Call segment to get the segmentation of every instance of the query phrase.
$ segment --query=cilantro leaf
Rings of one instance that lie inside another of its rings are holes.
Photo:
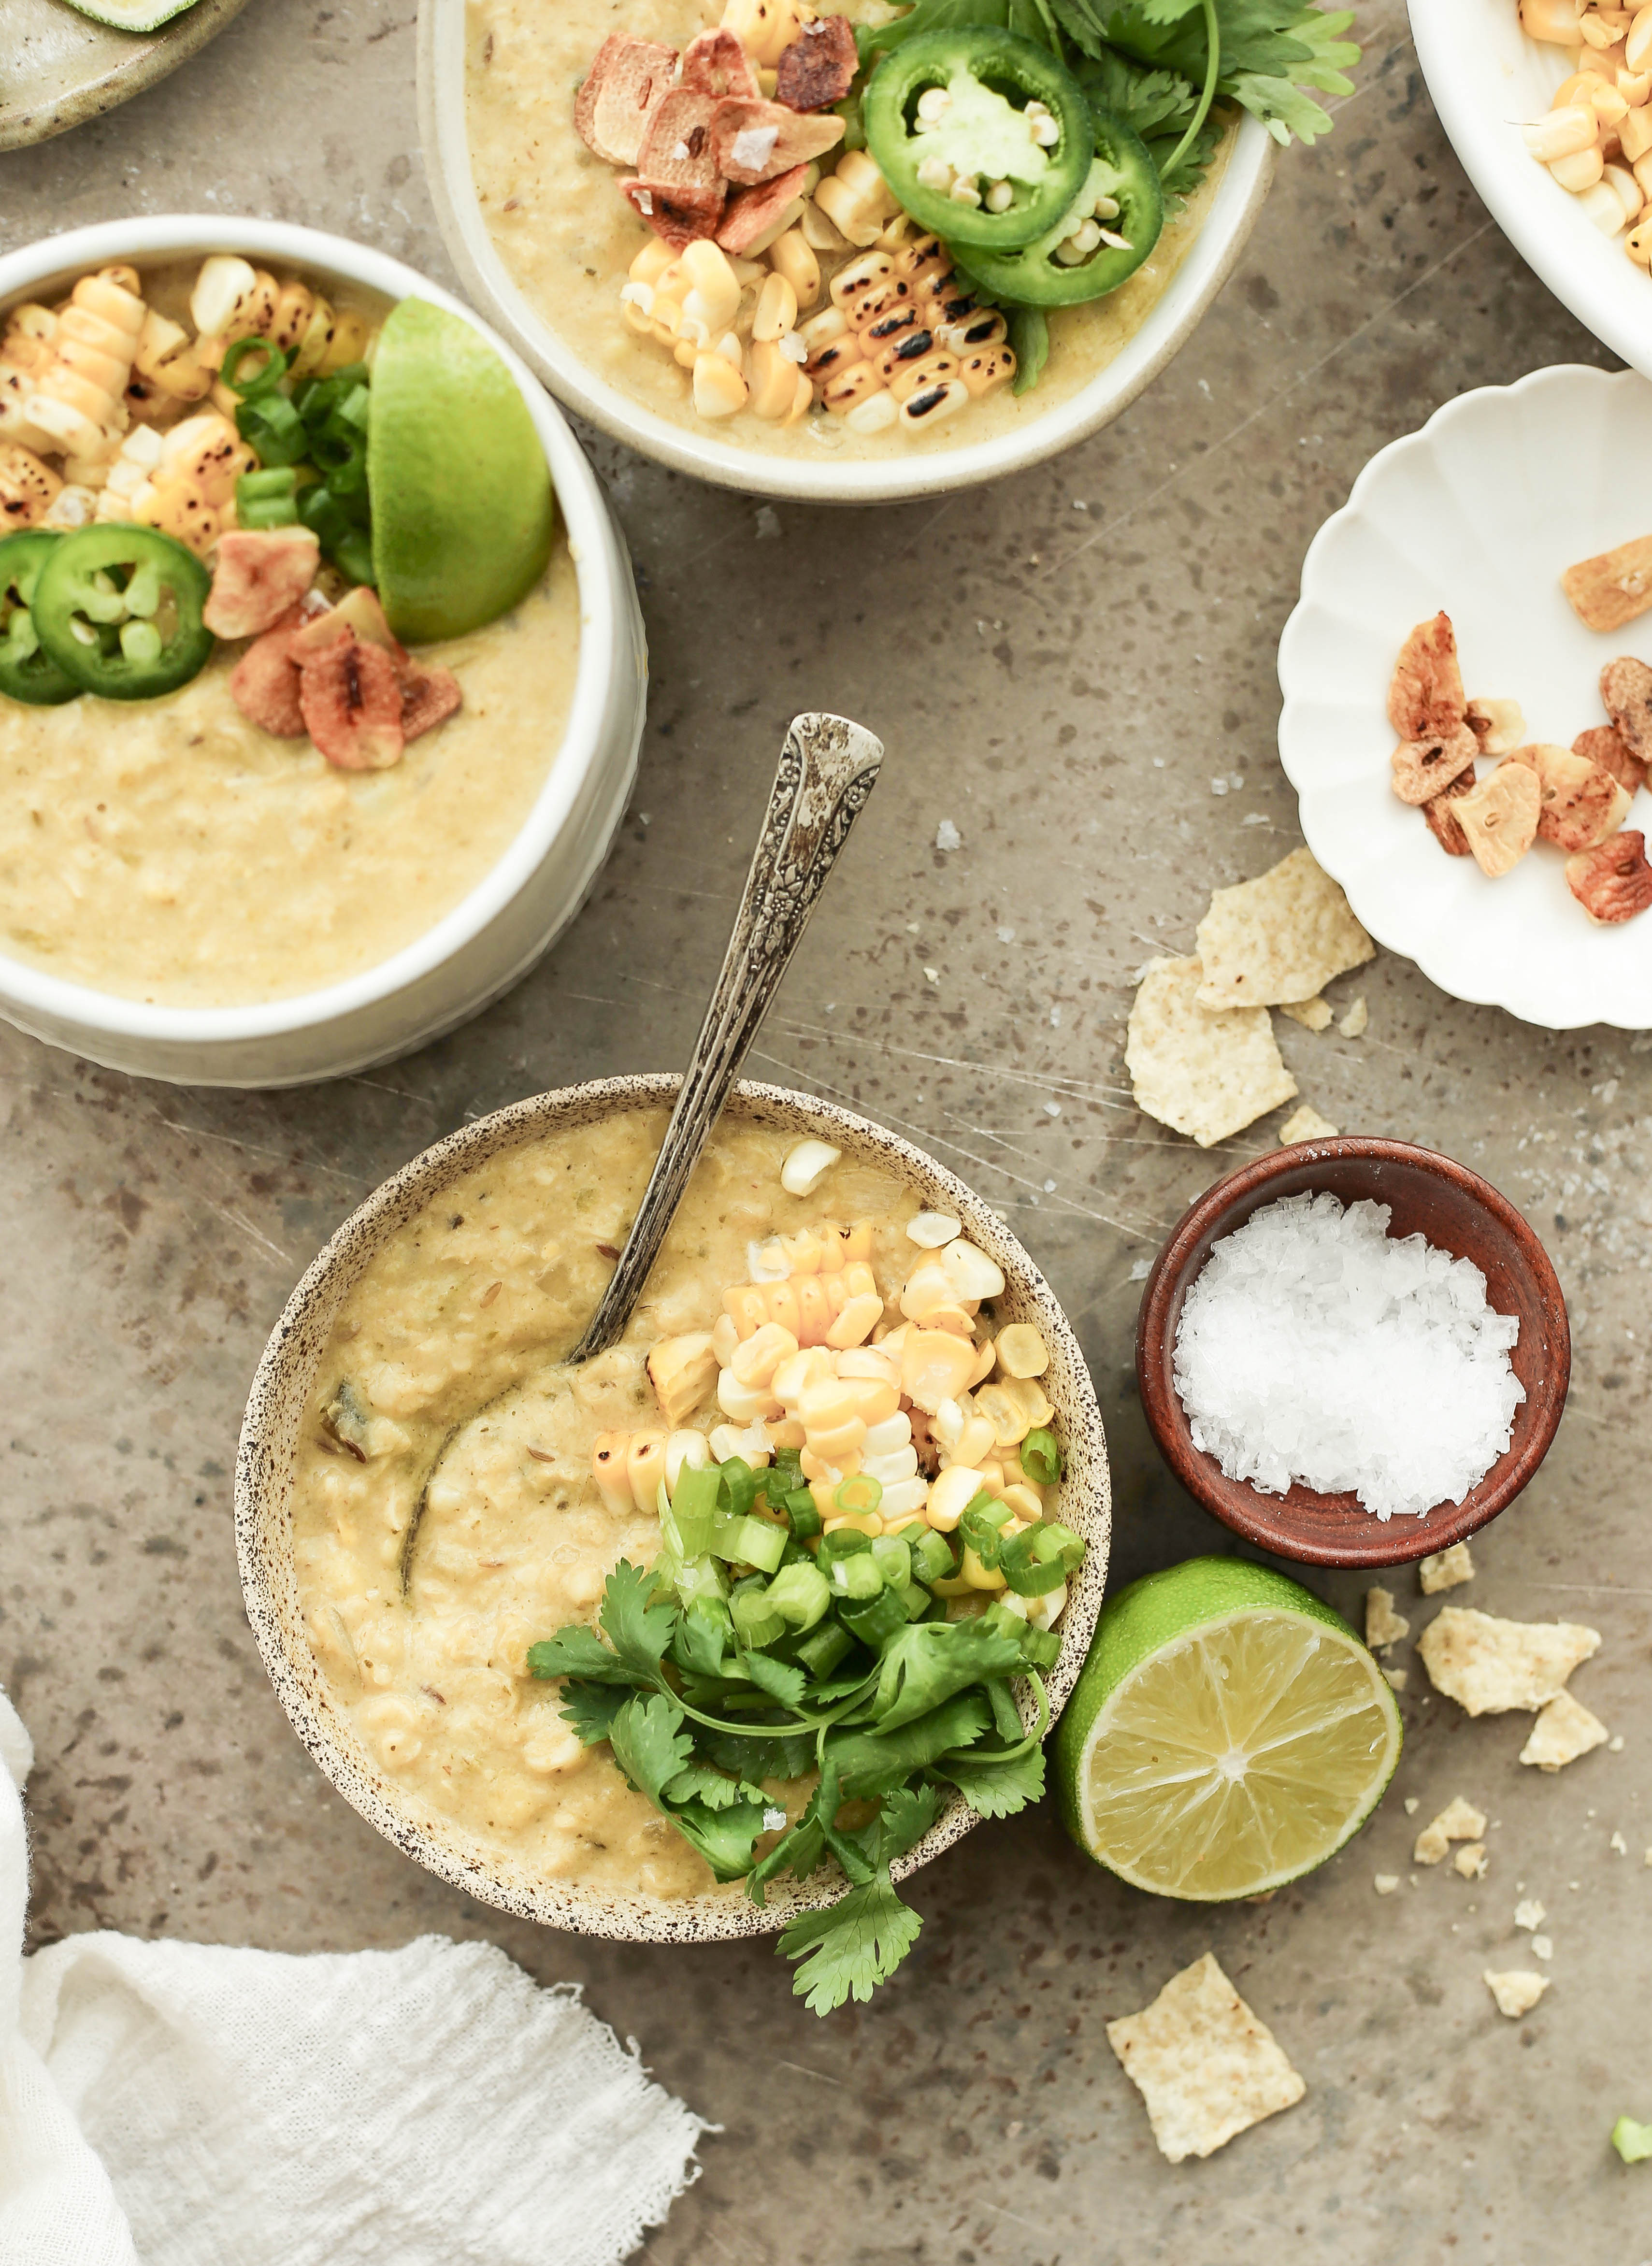
[[[698,1728],[696,1743],[700,1755],[732,1774],[751,1780],[798,1779],[814,1769],[815,1762],[815,1736],[807,1733],[779,1737],[745,1736],[701,1727]]]
[[[918,0],[908,13],[880,26],[857,26],[856,39],[863,70],[870,69],[878,58],[922,33],[964,28],[1009,28],[1012,16],[1012,0]]]
[[[726,1635],[723,1620],[715,1614],[692,1607],[680,1615],[671,1644],[671,1656],[683,1670],[714,1678],[722,1673]]]
[[[1042,1749],[1036,1747],[1012,1761],[997,1761],[990,1751],[947,1759],[934,1765],[936,1773],[959,1788],[969,1807],[983,1818],[1009,1816],[1042,1796],[1045,1784],[1045,1759]]]
[[[672,1640],[678,1617],[675,1604],[648,1603],[657,1588],[655,1574],[621,1560],[608,1575],[598,1619],[618,1661],[633,1675],[652,1683],[658,1683],[660,1664]]]
[[[1012,384],[1012,391],[1018,395],[1033,390],[1042,376],[1048,361],[1050,343],[1048,319],[1042,307],[1017,306],[1006,310],[1010,345],[1017,358],[1017,370]]]
[[[537,1641],[528,1648],[527,1663],[530,1672],[537,1678],[574,1677],[600,1682],[631,1683],[632,1673],[619,1663],[590,1626],[573,1624],[558,1632],[553,1637]]]
[[[752,1684],[786,1707],[794,1708],[801,1706],[807,1682],[802,1668],[773,1659],[760,1650],[748,1650],[741,1655],[741,1663]]]
[[[911,1849],[933,1824],[939,1807],[939,1795],[933,1786],[903,1788],[888,1795],[883,1805],[880,1823],[881,1860],[885,1868]]]
[[[782,1873],[789,1871],[804,1879],[817,1869],[825,1854],[825,1837],[816,1812],[816,1800],[813,1798],[802,1816],[781,1834],[766,1856],[755,1866],[747,1879],[747,1893],[752,1902],[760,1906],[765,1903],[765,1890]]]
[[[783,1931],[778,1944],[783,1955],[799,1963],[793,1989],[817,2015],[826,2015],[852,1998],[861,2004],[869,2000],[876,1985],[889,1977],[909,1951],[922,1928],[921,1916],[903,1902],[885,1874],[881,1873],[874,1881],[852,1890],[828,1910],[803,1914]]]
[[[875,1731],[836,1732],[828,1736],[826,1756],[840,1773],[844,1795],[851,1798],[875,1799],[895,1790],[950,1750],[969,1746],[989,1729],[992,1718],[984,1692],[970,1691],[959,1694],[927,1715],[892,1734]]]
[[[1308,143],[1330,128],[1330,118],[1306,90],[1338,95],[1352,92],[1345,68],[1358,61],[1359,47],[1342,37],[1354,20],[1351,12],[1330,12],[1302,0],[1216,0],[1221,45],[1217,91],[1259,116],[1279,143],[1296,137]],[[1170,14],[1173,0],[1083,0],[1099,18],[1103,40],[1139,62],[1170,69],[1200,87],[1210,55],[1202,10],[1197,4]]]
[[[639,1695],[625,1702],[615,1715],[608,1734],[616,1763],[630,1783],[660,1808],[664,1787],[683,1771],[691,1754],[693,1742],[679,1710],[662,1693],[645,1699]]]
[[[765,1801],[761,1787],[728,1777],[705,1764],[691,1763],[662,1787],[664,1802],[675,1805],[698,1801],[712,1810],[727,1808],[740,1799],[762,1804]]]
[[[874,1728],[886,1733],[898,1729],[974,1684],[1016,1673],[1023,1664],[1019,1641],[998,1631],[982,1617],[963,1621],[913,1623],[896,1634],[885,1648],[874,1707]]]
[[[561,1715],[574,1729],[584,1744],[590,1745],[608,1739],[615,1716],[629,1701],[630,1685],[571,1680],[563,1688]]]
[[[1198,108],[1198,90],[1174,71],[1149,69],[1104,46],[1077,74],[1093,107],[1127,123],[1141,137],[1159,172],[1167,216],[1173,216],[1203,179],[1220,135],[1219,125],[1209,121],[1173,169],[1168,166]]]
[[[706,1860],[719,1882],[727,1882],[749,1875],[752,1868],[754,1842],[763,1828],[765,1804],[741,1802],[715,1810],[699,1801],[667,1811],[676,1829]]]

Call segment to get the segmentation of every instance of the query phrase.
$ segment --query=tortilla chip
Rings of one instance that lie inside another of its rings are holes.
[[[1332,1008],[1321,995],[1305,1001],[1281,1003],[1281,1012],[1312,1032],[1318,1033],[1327,1027],[1332,1020]]]
[[[1201,1002],[1202,964],[1196,957],[1149,961],[1133,1003],[1128,1026],[1126,1061],[1137,1104],[1146,1114],[1209,1148],[1297,1095],[1298,1088],[1280,1057],[1269,1017],[1262,1008],[1213,1012]]]
[[[1396,1693],[1404,1693],[1408,1682],[1408,1671],[1402,1668],[1385,1666],[1381,1671],[1385,1680]]]
[[[1393,1593],[1380,1585],[1367,1590],[1365,1600],[1365,1639],[1368,1648],[1374,1652],[1399,1641],[1407,1635],[1410,1625],[1408,1619],[1394,1612]]]
[[[1608,1742],[1608,1728],[1568,1692],[1563,1691],[1541,1708],[1518,1760],[1552,1773],[1582,1755]]]
[[[1423,1865],[1436,1865],[1447,1856],[1450,1846],[1453,1841],[1479,1842],[1488,1828],[1485,1815],[1460,1796],[1457,1796],[1417,1837],[1414,1849],[1414,1862]]]
[[[1303,1002],[1314,998],[1333,978],[1373,958],[1376,947],[1350,911],[1341,889],[1325,874],[1305,848],[1293,852],[1268,873],[1247,882],[1217,890],[1195,934],[1195,949],[1204,971],[1198,995],[1201,1004],[1216,1009]]]
[[[1575,1667],[1599,1649],[1600,1634],[1584,1626],[1564,1623],[1527,1624],[1496,1619],[1473,1609],[1444,1608],[1423,1632],[1417,1647],[1435,1688],[1457,1700],[1471,1715],[1518,1709],[1537,1710],[1556,1697]]]
[[[1514,1915],[1515,1926],[1528,1931],[1534,1931],[1539,1927],[1546,1916],[1546,1909],[1539,1899],[1525,1899],[1517,1904]]]
[[[1335,1138],[1340,1130],[1310,1105],[1305,1103],[1297,1109],[1281,1128],[1280,1143],[1281,1147],[1308,1140]]]
[[[1268,2030],[1235,1991],[1212,1954],[1208,1954],[1170,1980],[1148,2008],[1106,2025],[1108,2040],[1126,2072],[1143,2094],[1155,2140],[1168,2161],[1208,2156],[1247,2128],[1301,2100],[1307,2088]]]
[[[1421,1586],[1424,1595],[1434,1594],[1473,1580],[1474,1570],[1468,1544],[1465,1542],[1452,1546],[1444,1552],[1427,1556],[1422,1560],[1419,1569]]]
[[[1452,1860],[1455,1871],[1465,1879],[1484,1878],[1489,1866],[1485,1844],[1475,1840],[1458,1848]]]
[[[1363,994],[1356,997],[1337,1026],[1340,1034],[1348,1039],[1356,1039],[1363,1036],[1369,1025],[1369,1012]]]
[[[1387,1896],[1396,1892],[1400,1883],[1400,1876],[1396,1875],[1378,1873],[1373,1875],[1373,1884],[1378,1896]]]
[[[1496,1972],[1483,1970],[1483,1979],[1491,1992],[1499,2012],[1509,2019],[1517,2019],[1535,2007],[1548,1986],[1550,1979],[1530,1970],[1509,1970]]]

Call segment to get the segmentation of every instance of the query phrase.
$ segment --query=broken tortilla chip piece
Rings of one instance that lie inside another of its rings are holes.
[[[1306,1001],[1281,1003],[1281,1012],[1316,1034],[1327,1027],[1332,1020],[1332,1007],[1320,995]]]
[[[1435,1688],[1457,1700],[1470,1714],[1541,1708],[1560,1693],[1574,1669],[1600,1648],[1600,1634],[1584,1626],[1561,1622],[1529,1624],[1494,1618],[1474,1609],[1443,1608],[1424,1631],[1417,1648]]]
[[[1205,1007],[1228,1009],[1308,1001],[1335,976],[1373,958],[1376,947],[1350,910],[1343,894],[1304,847],[1255,880],[1216,891],[1195,934],[1195,951],[1204,970],[1197,998]]]
[[[1414,1860],[1416,1864],[1433,1866],[1444,1860],[1453,1840],[1478,1844],[1487,1829],[1486,1816],[1459,1795],[1418,1834],[1414,1848]]]
[[[1382,1586],[1373,1586],[1366,1591],[1364,1615],[1366,1644],[1374,1653],[1402,1640],[1408,1634],[1410,1624],[1407,1618],[1395,1612],[1393,1593]]]
[[[1127,1033],[1126,1062],[1137,1102],[1146,1114],[1209,1148],[1297,1095],[1298,1089],[1280,1056],[1267,1010],[1241,1008],[1213,1012],[1202,1001],[1202,965],[1198,958],[1160,959],[1149,962],[1131,1007]]]
[[[1209,2156],[1239,2133],[1302,2099],[1307,2088],[1269,2031],[1239,1996],[1211,1953],[1170,1979],[1149,2007],[1107,2024],[1107,2036],[1127,2075],[1142,2093],[1157,2145],[1168,2161]]]
[[[1590,629],[1602,632],[1619,628],[1652,607],[1652,535],[1635,539],[1568,567],[1561,576],[1562,587],[1575,610]]]
[[[1608,1742],[1608,1729],[1584,1706],[1564,1690],[1540,1709],[1519,1758],[1520,1762],[1552,1773],[1583,1754]]]
[[[1500,2014],[1517,2020],[1535,2007],[1548,1986],[1549,1978],[1531,1970],[1508,1970],[1498,1972],[1483,1970],[1483,1979],[1490,1990]]]
[[[1425,1557],[1419,1565],[1420,1585],[1424,1595],[1435,1594],[1467,1583],[1474,1578],[1474,1569],[1468,1544],[1464,1542],[1451,1546],[1444,1551]]]
[[[1334,1138],[1338,1137],[1339,1129],[1310,1105],[1304,1103],[1282,1125],[1279,1142],[1282,1147],[1309,1140]]]

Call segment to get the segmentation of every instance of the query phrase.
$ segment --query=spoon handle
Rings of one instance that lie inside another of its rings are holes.
[[[693,1171],[834,863],[874,785],[884,752],[881,742],[859,725],[830,714],[810,712],[794,719],[786,736],[770,801],[719,977],[656,1161],[612,1276],[571,1362],[587,1361],[617,1342],[627,1325]]]

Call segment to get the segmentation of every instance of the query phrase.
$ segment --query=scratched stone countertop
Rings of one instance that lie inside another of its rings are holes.
[[[1064,1299],[1094,1369],[1115,1458],[1117,1581],[1229,1541],[1168,1480],[1133,1398],[1130,1335],[1144,1265],[1190,1197],[1276,1135],[1276,1119],[1207,1154],[1134,1111],[1121,1057],[1134,972],[1152,952],[1186,950],[1210,888],[1261,871],[1300,840],[1276,750],[1275,650],[1309,539],[1371,453],[1465,387],[1604,355],[1530,275],[1468,189],[1422,89],[1399,0],[1361,11],[1369,59],[1328,142],[1290,153],[1236,275],[1172,369],[1117,424],[1052,465],[943,502],[863,511],[767,510],[594,444],[636,559],[653,657],[652,708],[635,800],[588,910],[528,981],[451,1040],[371,1075],[273,1096],[174,1089],[103,1071],[0,1027],[4,1443],[0,1671],[35,1736],[33,1941],[100,1926],[296,1949],[397,1944],[428,1929],[496,1940],[538,1978],[568,1980],[708,2120],[703,2176],[645,2248],[649,2266],[786,2266],[803,2252],[837,2266],[1305,2262],[1633,2266],[1652,2253],[1652,2170],[1626,2170],[1606,2146],[1619,2112],[1652,2116],[1652,1546],[1646,1517],[1652,1041],[1601,1028],[1554,1036],[1446,998],[1388,954],[1333,989],[1371,1007],[1359,1041],[1279,1026],[1304,1096],[1341,1128],[1423,1140],[1466,1159],[1521,1202],[1554,1256],[1572,1306],[1575,1386],[1555,1448],[1525,1499],[1475,1543],[1476,1583],[1451,1600],[1517,1617],[1584,1619],[1604,1637],[1575,1689],[1625,1742],[1549,1777],[1517,1765],[1525,1718],[1468,1720],[1400,1647],[1407,1746],[1390,1799],[1343,1856],[1271,1904],[1215,1911],[1144,1900],[1076,1853],[1049,1811],[983,1827],[914,1882],[920,1947],[874,2005],[815,2021],[764,1943],[676,1950],[590,1941],[512,1922],[428,1878],[374,1835],[308,1763],[270,1692],[241,1610],[230,1538],[230,1467],[246,1380],[288,1291],[325,1234],[386,1173],[439,1133],[537,1087],[683,1060],[721,949],[786,719],[815,705],[863,717],[893,758],[757,1045],[756,1072],[838,1097],[919,1140],[1004,1209]],[[415,146],[411,0],[255,0],[201,57],[117,113],[0,164],[0,246],[133,210],[269,212],[358,235],[449,281]],[[1306,2100],[1203,2163],[1165,2164],[1102,2030],[1210,1948],[1307,2078]],[[1488,1877],[1410,1872],[1415,1825],[1461,1792],[1489,1812]],[[1480,1972],[1530,1960],[1511,1915],[1521,1892],[1548,1906],[1553,1989],[1518,2024],[1495,2013]],[[1392,1584],[1416,1635],[1429,1610],[1405,1570]],[[1359,1584],[1314,1577],[1349,1612]]]

